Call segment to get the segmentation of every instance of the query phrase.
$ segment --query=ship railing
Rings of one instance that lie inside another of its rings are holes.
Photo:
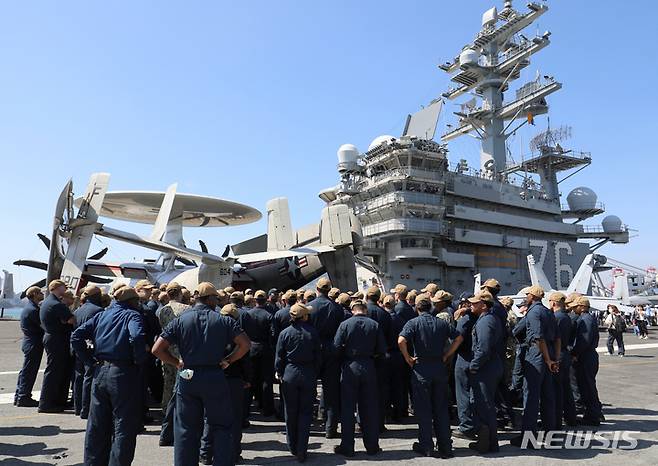
[[[417,204],[433,206],[439,206],[441,202],[442,196],[434,194],[411,192],[392,192],[364,202],[356,206],[354,210],[357,215],[366,213],[370,210],[378,209],[379,208],[403,203],[408,204]]]
[[[525,190],[529,192],[531,198],[542,198],[544,195],[543,191],[531,188],[533,187],[524,186],[522,180],[518,180],[507,175],[501,174],[495,176],[490,172],[485,170],[466,167],[458,163],[449,163],[449,170],[451,171],[466,176],[496,182],[502,184],[512,185]],[[452,185],[454,190],[454,184],[447,180],[447,185]]]
[[[391,219],[369,225],[363,225],[363,231],[364,235],[368,236],[390,232],[397,231],[431,233],[439,235],[446,233],[444,227],[440,220],[410,219],[399,218],[397,219]]]
[[[577,212],[600,211],[605,211],[605,203],[597,201],[593,206],[588,206],[580,208],[573,209],[568,203],[561,203],[561,212]]]
[[[596,233],[605,234],[615,234],[624,233],[628,231],[628,226],[622,224],[619,230],[613,231],[604,229],[602,225],[582,225],[582,233],[591,234],[598,234]]]

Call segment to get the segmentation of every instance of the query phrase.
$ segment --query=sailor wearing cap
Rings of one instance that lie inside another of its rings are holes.
[[[396,302],[395,308],[395,312],[403,318],[405,322],[412,319],[416,317],[416,313],[414,309],[407,301],[409,291],[407,286],[402,284],[397,284],[390,292],[394,295]]]
[[[20,316],[20,326],[23,333],[21,348],[24,355],[24,360],[23,365],[19,373],[17,383],[17,388],[15,393],[14,404],[20,407],[37,407],[39,403],[32,398],[32,390],[37,376],[43,353],[43,340],[44,332],[41,326],[39,315],[39,306],[44,297],[40,287],[32,286],[26,292],[27,302]]]
[[[252,399],[256,400],[263,415],[267,417],[274,415],[274,397],[273,393],[274,373],[274,345],[272,341],[272,316],[266,307],[267,295],[263,290],[258,290],[253,294],[256,301],[256,307],[248,309],[240,315],[240,325],[251,341],[250,357],[253,370],[253,381],[245,401],[245,408],[248,416],[251,405]]]
[[[84,419],[88,418],[92,382],[94,367],[89,365],[85,365],[80,357],[75,357],[75,369],[73,389],[73,394],[75,414]],[[104,310],[101,304],[102,293],[100,287],[93,285],[89,285],[83,289],[80,299],[82,304],[74,313],[76,328],[83,324],[100,312]]]
[[[352,316],[350,308],[351,296],[347,293],[340,293],[337,298],[335,302],[343,309],[344,319],[348,319]]]
[[[360,300],[356,300],[351,303],[353,317],[342,322],[338,328],[334,341],[335,346],[342,359],[341,386],[341,444],[334,448],[335,453],[350,457],[354,455],[354,437],[355,421],[354,414],[358,406],[364,445],[369,455],[376,455],[381,451],[379,444],[379,418],[377,396],[377,379],[373,358],[383,356],[386,352],[386,344],[383,332],[377,322],[369,317],[366,304]]]
[[[558,360],[559,356],[555,352],[559,337],[555,317],[542,303],[544,292],[543,288],[537,285],[533,285],[525,290],[527,298],[528,310],[524,321],[526,325],[526,335],[525,340],[528,347],[523,367],[524,377],[524,399],[521,434],[510,441],[513,446],[521,446],[524,434],[528,432],[536,433],[538,426],[538,415],[541,406],[542,426],[545,430],[554,430],[556,422],[555,415],[555,397],[552,373],[557,373],[559,366]]]
[[[575,405],[578,412],[584,410],[577,379],[576,368],[572,361],[569,373],[569,378]],[[565,301],[565,306],[569,313],[568,315],[571,319],[574,326],[574,333],[576,328],[579,315],[574,310],[572,306],[574,300],[582,295],[581,293],[573,292],[568,295]]]
[[[233,417],[230,394],[223,369],[241,358],[249,351],[250,343],[248,338],[234,319],[221,315],[215,311],[218,299],[216,288],[210,282],[199,283],[196,304],[192,309],[171,322],[163,331],[153,347],[153,352],[161,361],[181,369],[190,369],[180,373],[176,391],[176,402],[174,446],[174,465],[179,466],[196,465],[199,461],[199,448],[204,416],[208,425],[209,436],[212,440],[214,461],[216,465],[232,465],[234,458],[232,451],[231,432]],[[174,357],[169,351],[170,344],[178,345],[181,359]],[[232,342],[236,344],[235,349],[225,357],[225,347]]]
[[[70,351],[70,333],[75,320],[70,310],[62,301],[67,290],[65,282],[59,280],[52,280],[48,287],[50,293],[41,304],[39,313],[41,325],[44,330],[43,344],[47,357],[46,366],[43,379],[38,412],[54,413],[63,411],[67,401],[72,363]]]
[[[556,347],[556,354],[559,358],[559,372],[555,375],[553,380],[555,387],[556,429],[561,430],[563,426],[563,420],[570,426],[576,425],[576,412],[575,405],[569,379],[571,363],[571,358],[570,351],[573,345],[575,334],[575,326],[568,313],[565,306],[566,296],[560,292],[552,292],[548,298],[550,309],[554,312],[559,336],[559,348]]]
[[[415,305],[418,316],[405,324],[398,339],[398,345],[405,360],[412,369],[411,383],[413,392],[414,410],[418,420],[419,432],[419,441],[413,444],[413,450],[424,456],[433,456],[435,448],[432,432],[434,427],[437,438],[436,450],[443,459],[453,457],[450,435],[450,425],[447,392],[448,376],[444,360],[444,349],[448,340],[454,340],[454,352],[463,339],[446,320],[434,318],[431,314],[432,304],[429,295],[422,294],[417,297]],[[410,356],[408,345],[412,345],[414,356]]]
[[[391,295],[387,295],[382,302],[384,306],[391,318],[391,341],[388,345],[390,360],[390,369],[388,373],[389,378],[388,383],[390,390],[390,407],[386,406],[387,410],[390,408],[390,416],[392,422],[398,424],[403,422],[403,418],[408,417],[408,400],[411,371],[400,351],[397,343],[400,333],[404,327],[408,320],[395,311],[395,298]]]
[[[317,298],[310,303],[311,310],[309,320],[318,332],[321,347],[322,361],[318,375],[322,383],[322,393],[326,415],[325,434],[327,438],[337,438],[337,429],[340,413],[340,363],[336,356],[334,348],[334,338],[338,328],[343,320],[344,314],[340,306],[329,299],[328,294],[332,287],[330,280],[324,277],[318,280],[316,287],[318,294]]]
[[[478,427],[475,423],[471,398],[471,376],[469,370],[470,363],[473,357],[472,340],[472,331],[478,317],[471,311],[470,304],[467,300],[468,306],[465,306],[461,317],[457,320],[456,327],[457,332],[461,335],[463,342],[458,349],[454,367],[455,387],[455,394],[459,423],[458,429],[453,434],[455,437],[464,438],[473,440],[477,438]]]
[[[474,403],[475,425],[479,426],[477,441],[469,444],[470,448],[482,453],[499,451],[497,432],[495,397],[496,390],[503,373],[503,364],[499,353],[497,349],[503,337],[503,331],[499,319],[491,313],[494,303],[494,297],[486,290],[482,290],[468,300],[471,304],[471,312],[478,317],[472,332],[472,347],[473,355],[469,365],[469,370]]]
[[[295,291],[289,290],[282,295],[282,299],[284,306],[275,313],[272,322],[272,333],[274,346],[276,346],[280,333],[290,325],[290,309],[297,301],[297,297]]]
[[[578,385],[584,408],[582,424],[592,426],[598,426],[602,418],[602,411],[596,384],[596,377],[599,366],[599,358],[596,348],[598,347],[599,339],[598,323],[596,317],[591,314],[589,300],[583,296],[578,296],[571,303],[571,307],[579,317],[576,325],[575,340],[571,353],[573,357]]]
[[[173,446],[174,413],[175,414],[176,399],[173,395],[177,378],[177,372],[176,368],[166,364],[162,364],[163,380],[163,392],[161,405],[164,412],[159,442],[160,446]],[[177,282],[173,281],[166,285],[165,291],[169,299],[168,303],[159,310],[158,317],[161,328],[165,328],[172,321],[191,308],[190,306],[182,303],[182,288]],[[176,345],[171,345],[169,351],[176,357],[180,356]]]
[[[295,303],[290,308],[291,325],[282,331],[277,341],[275,366],[277,377],[281,382],[282,395],[285,401],[285,415],[287,442],[290,453],[296,456],[301,463],[306,460],[310,428],[312,420],[317,372],[321,363],[321,352],[319,338],[316,330],[308,321],[310,308],[302,304]]]
[[[131,464],[134,456],[138,424],[135,418],[141,404],[141,397],[135,395],[135,388],[139,383],[139,373],[138,366],[143,363],[146,356],[146,347],[142,317],[138,310],[140,306],[138,295],[133,288],[125,286],[117,290],[114,295],[115,303],[77,328],[71,336],[71,345],[79,358],[83,360],[85,365],[95,366],[89,416],[85,440],[84,463],[90,465],[123,464]],[[93,349],[88,347],[87,340],[93,342]]]
[[[150,352],[150,350],[161,331],[161,327],[157,315],[156,317],[157,303],[150,298],[155,287],[147,278],[137,281],[134,288],[138,295],[140,300],[142,317],[144,324],[146,343],[149,348],[146,359],[142,368],[142,383],[143,402],[142,409],[144,413],[143,422],[146,423],[151,420],[148,411],[148,392],[150,392],[152,397],[156,402],[161,403],[162,399],[163,383],[163,378],[161,366],[159,362]]]
[[[525,300],[518,308],[521,315],[514,326],[511,331],[513,337],[516,342],[515,358],[512,373],[512,377],[510,387],[510,392],[518,404],[522,398],[523,382],[523,367],[528,346],[526,342],[526,327],[525,318],[528,308],[528,304]],[[524,296],[527,300],[527,295],[526,290],[530,287],[525,287],[519,291],[518,295]]]
[[[233,417],[231,425],[233,464],[238,464],[241,459],[242,448],[241,444],[243,427],[243,412],[246,389],[251,383],[252,375],[251,362],[249,358],[245,356],[237,360],[224,369],[224,373],[228,387],[233,411]],[[208,423],[205,421],[203,435],[201,440],[200,457],[201,463],[205,465],[212,465],[214,460],[213,441]],[[239,322],[239,308],[234,304],[226,304],[219,309],[221,314]],[[235,348],[236,344],[230,341],[225,350],[225,355],[232,353]],[[223,290],[218,290],[218,295],[225,294]]]
[[[386,431],[385,422],[387,408],[390,403],[390,386],[391,370],[390,349],[396,342],[392,337],[391,328],[392,324],[391,317],[388,313],[377,304],[381,297],[381,289],[375,285],[366,290],[367,308],[369,317],[377,322],[384,336],[387,348],[387,350],[384,356],[375,360],[375,367],[377,375],[378,400],[379,406],[379,426],[380,432]]]
[[[280,308],[279,300],[281,295],[277,288],[273,288],[268,291],[267,296],[267,303],[266,307],[273,316]]]

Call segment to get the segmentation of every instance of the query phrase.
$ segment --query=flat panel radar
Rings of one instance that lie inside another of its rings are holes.
[[[261,213],[256,209],[246,205],[213,197],[176,193],[172,210],[171,219],[172,223],[179,223],[186,227],[218,227],[242,225],[258,221],[261,217]],[[132,191],[107,192],[99,216],[138,223],[154,224],[156,220],[166,193],[162,192]],[[74,203],[79,206],[82,200],[78,198]]]
[[[409,116],[402,136],[415,136],[421,139],[432,140],[434,137],[439,116],[443,105],[443,100],[437,99],[428,106]]]

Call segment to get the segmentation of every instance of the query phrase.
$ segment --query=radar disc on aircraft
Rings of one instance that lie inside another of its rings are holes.
[[[258,221],[262,216],[259,210],[246,205],[213,197],[197,195],[176,193],[172,211],[171,223],[179,222],[186,227],[217,227],[243,225]],[[132,222],[154,224],[165,196],[165,192],[129,191],[106,192],[99,216]],[[83,198],[77,198],[74,203],[79,207]]]

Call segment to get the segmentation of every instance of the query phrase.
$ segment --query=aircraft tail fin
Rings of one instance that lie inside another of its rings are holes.
[[[572,293],[579,293],[583,295],[587,295],[590,287],[593,270],[593,254],[588,254],[585,258],[576,273],[572,281],[567,288],[567,294]]]
[[[332,285],[342,290],[354,290],[358,289],[357,284],[356,266],[355,265],[356,259],[352,248],[344,247],[333,251],[319,254],[320,261],[325,268],[328,276],[331,281]]]
[[[325,207],[322,211],[320,227],[320,244],[335,247],[351,245],[353,241],[352,234],[352,224],[348,206],[344,205],[334,205]]]
[[[269,200],[266,205],[268,226],[267,239],[267,251],[279,251],[288,250],[294,246],[295,244],[290,215],[288,200],[289,199],[282,197]]]
[[[614,282],[614,289],[613,298],[620,299],[622,303],[626,304],[630,303],[630,294],[628,282],[628,279],[625,273],[616,273],[613,278]]]
[[[85,264],[92,238],[96,230],[98,217],[109,183],[110,175],[106,173],[96,173],[91,176],[84,196],[76,217],[70,224],[71,232],[65,259],[61,274],[61,278],[66,284],[69,289],[76,293],[81,284],[80,280],[84,271]]]
[[[554,290],[550,283],[544,272],[540,266],[536,264],[533,254],[527,255],[527,259],[531,280],[531,284],[541,286],[545,291]]]
[[[151,236],[151,240],[160,241],[164,238],[169,222],[171,219],[172,210],[177,190],[177,182],[168,187],[154,225]]]
[[[11,300],[15,298],[13,279],[13,274],[9,273],[7,270],[3,270],[4,279],[2,281],[2,298]]]

